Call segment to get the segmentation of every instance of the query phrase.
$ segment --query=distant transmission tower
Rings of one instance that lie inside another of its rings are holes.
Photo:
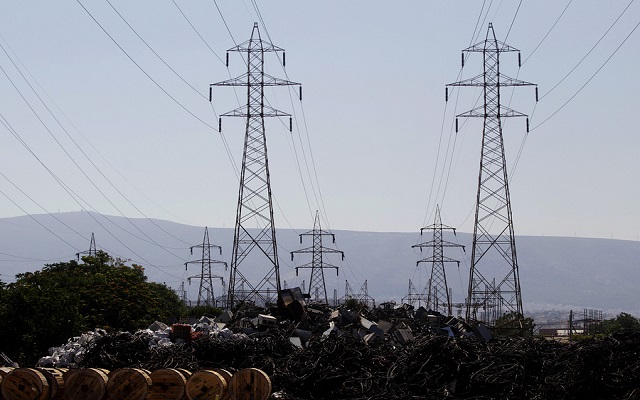
[[[190,247],[191,254],[193,254],[193,248],[202,248],[202,258],[199,260],[190,261],[185,263],[185,268],[186,270],[189,264],[201,264],[201,273],[187,278],[190,285],[191,279],[194,278],[199,279],[199,291],[196,306],[216,306],[216,302],[214,294],[213,283],[213,279],[220,279],[224,287],[224,278],[221,276],[212,274],[211,264],[223,264],[226,271],[227,267],[226,262],[211,259],[210,254],[210,248],[217,248],[222,255],[222,248],[219,246],[210,244],[209,236],[207,227],[206,226],[202,244]]]
[[[401,299],[402,303],[408,304],[415,307],[419,307],[427,304],[427,296],[426,289],[422,294],[417,290],[411,279],[409,279],[408,291],[406,296]]]
[[[375,308],[375,301],[370,295],[369,297],[368,286],[368,282],[366,279],[361,287],[360,292],[356,293],[356,297],[359,302],[369,307]]]
[[[184,285],[184,281],[182,281],[180,285],[180,286],[176,292],[176,293],[182,302],[185,306],[189,306],[189,304],[187,296],[187,292]]]
[[[210,86],[247,86],[247,104],[221,116],[246,117],[246,128],[237,209],[232,257],[227,300],[227,307],[232,308],[240,302],[252,302],[261,306],[273,304],[281,288],[272,198],[264,123],[264,117],[274,117],[291,116],[265,104],[264,91],[265,86],[276,86],[299,85],[298,83],[273,77],[264,73],[264,53],[284,50],[261,39],[256,22],[249,40],[228,50],[247,53],[247,72],[239,77],[213,84]],[[251,275],[262,275],[261,279],[251,281],[247,278]],[[291,131],[291,118],[288,125]],[[283,53],[283,67],[285,58]]]
[[[481,52],[484,58],[484,72],[476,77],[447,85],[448,86],[471,86],[483,88],[484,104],[467,112],[457,115],[457,117],[483,117],[484,123],[474,229],[468,294],[466,308],[466,319],[482,322],[493,327],[497,318],[506,313],[515,313],[522,318],[523,311],[510,198],[502,131],[502,118],[527,116],[501,104],[500,89],[507,86],[529,86],[534,84],[507,77],[499,72],[499,57],[501,52],[514,52],[518,50],[496,39],[493,27],[490,22],[485,40],[464,50],[462,56],[462,63],[464,67],[464,52]],[[489,278],[496,273],[497,280]],[[448,87],[445,96],[448,101]],[[529,123],[527,117],[527,132]]]
[[[349,280],[345,280],[345,290],[344,295],[340,300],[340,302],[344,304],[347,301],[353,299],[357,299],[356,295],[348,281]]]
[[[87,250],[76,253],[77,260],[80,261],[81,255],[87,255],[90,257],[96,257],[97,253],[96,245],[95,240],[94,234],[92,231],[90,243],[89,250]]]
[[[444,256],[443,247],[462,247],[464,250],[464,246],[443,240],[443,230],[452,230],[455,236],[455,228],[443,225],[441,219],[439,205],[436,209],[434,224],[420,229],[422,234],[425,229],[433,231],[433,240],[412,246],[414,248],[421,248],[421,252],[424,247],[432,248],[432,256],[421,260],[417,261],[417,266],[421,263],[429,263],[432,265],[431,276],[429,280],[427,296],[427,308],[442,312],[446,315],[452,315],[452,302],[449,293],[450,293],[446,278],[445,263],[455,262],[459,265],[460,261]]]
[[[300,268],[311,268],[311,277],[309,285],[309,297],[316,302],[328,304],[328,299],[324,274],[324,269],[334,268],[338,274],[338,267],[324,262],[324,254],[331,254],[340,253],[344,261],[344,252],[322,246],[322,236],[331,236],[334,244],[335,242],[335,235],[330,232],[322,230],[318,211],[316,211],[314,226],[313,230],[300,234],[300,243],[302,243],[303,236],[312,236],[313,246],[291,252],[291,258],[293,262],[294,254],[312,253],[312,260],[311,262],[296,268],[296,276]]]

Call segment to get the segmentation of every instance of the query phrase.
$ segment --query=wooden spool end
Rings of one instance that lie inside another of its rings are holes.
[[[113,371],[109,375],[109,380],[107,384],[107,398],[110,400],[145,400],[152,387],[152,381],[147,370],[131,368],[125,368]]]
[[[188,379],[186,388],[187,398],[190,400],[197,400],[221,398],[227,387],[227,383],[222,375],[212,370],[202,370],[195,373]]]
[[[0,378],[4,378],[7,375],[16,368],[10,367],[0,367]]]
[[[174,368],[178,371],[183,374],[184,377],[188,380],[193,374],[194,373],[186,369],[182,368]]]
[[[71,373],[65,381],[65,387],[64,400],[102,400],[106,394],[106,388],[108,380],[107,373],[100,369],[87,368],[85,369],[78,369]]]
[[[49,386],[50,390],[50,399],[55,400],[62,400],[64,396],[64,387],[65,383],[64,378],[64,373],[68,370],[64,368],[37,368],[45,377]]]
[[[211,369],[221,375],[222,375],[225,380],[227,384],[227,390],[224,391],[220,399],[221,400],[230,400],[231,398],[229,394],[228,387],[228,386],[233,374],[227,370],[220,368]]]
[[[271,394],[272,387],[270,379],[266,373],[259,369],[255,368],[249,368],[245,369],[242,369],[236,372],[231,379],[228,389],[230,398],[234,400],[266,400]]]
[[[186,397],[186,385],[187,379],[182,372],[175,369],[161,369],[155,371],[150,375],[152,382],[151,392],[147,400],[181,400]]]
[[[8,373],[3,379],[1,389],[2,397],[9,400],[50,400],[50,391],[48,383],[44,375],[38,370],[31,368],[17,368]]]

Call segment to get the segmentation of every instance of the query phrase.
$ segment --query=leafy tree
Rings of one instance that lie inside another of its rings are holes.
[[[210,316],[214,317],[222,314],[222,310],[216,307],[203,305],[204,306],[198,306],[192,307],[187,310],[187,316],[192,317],[199,318],[203,316]]]
[[[504,337],[515,336],[532,337],[535,325],[533,318],[525,318],[521,313],[512,312],[503,315],[495,321],[495,325],[492,331],[492,335],[496,337]]]
[[[99,252],[94,256],[83,257],[83,263],[72,261],[46,265],[41,271],[23,273],[16,276],[16,282],[0,286],[0,321],[0,350],[23,365],[32,364],[41,356],[46,355],[48,347],[62,344],[70,337],[75,336],[84,331],[102,328],[109,330],[134,330],[145,327],[155,320],[167,321],[181,314],[184,308],[175,292],[166,285],[148,282],[142,267],[137,265],[127,266],[122,260],[114,259],[104,252]]]
[[[604,320],[601,324],[601,332],[608,334],[624,330],[633,330],[637,331],[640,330],[640,320],[634,317],[630,314],[623,312],[619,314],[619,315],[612,319]]]

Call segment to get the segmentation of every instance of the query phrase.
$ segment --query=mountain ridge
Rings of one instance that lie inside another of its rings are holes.
[[[0,234],[3,240],[0,244],[0,280],[11,282],[15,274],[40,269],[46,264],[76,259],[76,253],[88,250],[91,233],[95,234],[97,247],[114,256],[143,265],[150,280],[166,283],[175,289],[189,277],[199,273],[193,265],[186,272],[184,262],[201,258],[198,254],[190,255],[189,247],[202,244],[204,227],[179,223],[160,219],[128,218],[83,212],[53,213],[0,218]],[[640,293],[635,286],[640,280],[640,242],[625,240],[552,236],[516,236],[520,276],[525,309],[556,308],[592,308],[611,313],[623,311],[640,315]],[[425,285],[429,271],[427,263],[416,268],[416,261],[429,255],[427,251],[421,253],[410,246],[432,238],[427,230],[421,239],[419,233],[334,230],[337,248],[345,252],[345,262],[340,262],[338,257],[329,261],[339,267],[339,277],[327,270],[326,280],[330,298],[335,287],[340,298],[344,293],[346,279],[356,293],[366,279],[370,295],[379,302],[390,300],[400,301],[407,293],[409,278],[419,290]],[[277,235],[282,278],[291,286],[301,285],[307,274],[295,275],[295,267],[311,260],[297,255],[292,263],[288,253],[312,245],[310,237],[300,245],[298,234],[310,230],[278,228]],[[447,276],[456,302],[464,302],[472,237],[470,233],[458,232],[457,236],[445,234],[445,239],[466,246],[468,253],[445,248],[445,255],[461,261],[459,268],[447,264]],[[234,229],[208,227],[211,243],[222,246],[224,253],[216,259],[229,262]],[[193,285],[188,288],[191,299],[198,295]],[[214,271],[224,276],[228,271]]]

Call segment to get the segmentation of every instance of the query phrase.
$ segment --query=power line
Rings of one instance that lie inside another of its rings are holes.
[[[126,182],[135,190],[149,201],[162,210],[173,217],[179,220],[183,219],[167,210],[148,196],[138,188],[109,161],[80,131],[70,119],[51,97],[30,71],[28,67],[23,63],[7,41],[0,34],[0,38],[4,43],[21,66],[46,97],[54,106],[57,110],[65,119],[70,126],[82,137],[98,156]],[[12,57],[8,58],[13,62]],[[19,72],[20,68],[16,67],[16,68]]]
[[[198,91],[197,89],[188,82],[174,69],[143,39],[139,34],[129,23],[124,17],[113,5],[109,0],[106,0],[111,7],[121,19],[130,29],[145,45],[161,62],[183,82],[202,98],[206,99],[206,96]]]
[[[591,81],[604,67],[624,44],[640,25],[640,21],[625,38],[609,57],[605,61],[577,91],[554,112],[548,117],[540,123],[532,128],[531,130],[535,130],[553,117],[559,112],[571,101],[588,85]]]
[[[631,5],[635,0],[631,0],[631,1],[620,14],[605,32],[600,38],[582,58],[565,76],[548,91],[539,98],[543,99],[558,87],[564,80],[574,72],[576,68],[582,64],[582,63],[591,53],[606,36],[617,23]],[[626,41],[628,37],[624,39]]]
[[[528,57],[527,57],[522,61],[522,65],[523,65],[529,60],[542,44],[546,39],[565,13],[568,8],[572,2],[574,0],[569,0],[569,1],[561,13],[555,21],[554,23],[541,40],[535,47]]]
[[[78,144],[43,100],[12,59],[4,47],[0,43],[0,47],[10,60],[21,76],[56,122],[82,154],[103,178],[132,206],[142,215],[144,216],[157,227],[176,239],[182,241],[165,230],[149,218],[118,189],[113,183],[100,169]],[[168,252],[167,249],[159,244],[132,222],[111,200],[97,185],[88,175],[64,147],[45,123],[18,88],[2,67],[0,68],[18,92],[22,98],[43,126],[58,145],[72,162],[91,184],[125,219],[154,244]],[[170,252],[169,253],[179,258],[178,256]]]
[[[77,2],[89,16],[98,26],[109,38],[136,67],[150,80],[166,95],[176,104],[190,115],[203,124],[211,129],[215,129],[214,127],[196,115],[174,97],[165,89],[134,60],[129,54],[108,32],[91,13],[82,3],[80,0],[76,0]]]

